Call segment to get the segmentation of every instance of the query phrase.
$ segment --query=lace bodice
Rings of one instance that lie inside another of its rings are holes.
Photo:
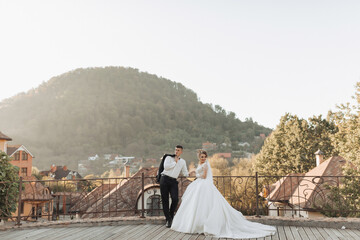
[[[207,165],[206,162],[202,164],[197,167],[196,172],[196,177],[199,178],[204,178],[205,168],[207,171],[208,167]]]

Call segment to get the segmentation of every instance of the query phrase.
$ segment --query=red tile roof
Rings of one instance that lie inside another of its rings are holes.
[[[17,151],[17,149],[21,147],[21,145],[8,145],[7,150],[7,155],[10,156]]]
[[[48,201],[52,199],[53,198],[48,188],[43,186],[34,176],[26,176],[23,178],[24,182],[24,189],[22,192],[21,196],[22,200],[27,201]]]
[[[299,184],[303,178],[305,174],[297,173],[293,173],[279,179],[276,183],[271,186],[271,191],[268,197],[269,202],[270,201],[283,202],[288,202],[290,198]]]
[[[84,212],[95,203],[101,199],[115,188],[118,184],[106,184],[106,183],[99,186],[94,189],[89,193],[82,193],[82,195],[77,203],[69,210],[75,212]]]
[[[289,202],[294,205],[299,205],[302,207],[307,207],[311,208],[314,203],[322,198],[326,198],[327,191],[325,185],[331,185],[338,184],[340,180],[338,177],[343,175],[342,169],[346,162],[341,156],[335,156],[328,159],[322,163],[305,174],[302,180],[298,185],[293,195]]]
[[[341,156],[333,156],[308,172],[304,174],[290,174],[284,178],[281,179],[271,186],[273,187],[269,195],[268,200],[274,202],[287,202],[291,205],[295,205],[304,208],[309,208],[313,207],[315,203],[322,199],[325,199],[327,194],[326,185],[331,185],[338,184],[340,180],[338,177],[343,175],[342,168],[346,162]]]
[[[144,186],[152,186],[157,185],[154,178],[157,174],[158,168],[142,168],[129,179],[128,180],[120,179],[121,182],[108,194],[88,208],[85,213],[82,217],[91,217],[89,218],[98,217],[106,217],[127,216],[131,216],[138,215],[136,207],[137,199],[141,191],[142,185],[142,174],[143,172],[145,177],[144,182]],[[181,196],[191,181],[187,180],[179,181],[179,198]]]

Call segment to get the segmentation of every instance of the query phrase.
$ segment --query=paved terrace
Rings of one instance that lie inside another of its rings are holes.
[[[31,239],[112,239],[139,240],[137,239],[170,240],[180,239],[187,240],[210,240],[219,239],[214,237],[195,234],[186,234],[173,231],[165,227],[163,218],[154,217],[142,219],[137,217],[130,217],[126,218],[95,219],[48,222],[25,223],[19,227],[15,226],[11,223],[0,226],[0,239],[4,240]],[[263,218],[248,217],[249,220],[275,225],[277,229],[276,235],[258,239],[288,240],[293,239],[298,240],[302,239],[311,240],[318,240],[353,239],[355,240],[360,239],[360,219],[353,219],[339,218],[335,219],[327,218],[314,220],[304,219],[295,219],[272,217],[261,217]]]

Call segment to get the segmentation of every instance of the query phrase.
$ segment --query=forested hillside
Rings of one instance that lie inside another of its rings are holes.
[[[272,131],[250,120],[242,122],[232,112],[228,112],[219,106],[214,106],[200,102],[196,94],[191,90],[178,83],[130,68],[114,67],[78,69],[53,78],[42,84],[37,88],[0,102],[0,131],[13,138],[12,144],[24,144],[35,155],[34,164],[41,169],[49,168],[51,163],[66,164],[70,167],[76,168],[78,160],[84,159],[91,154],[117,153],[147,158],[153,157],[158,159],[160,154],[169,150],[176,144],[183,144],[186,149],[193,149],[200,148],[202,142],[207,141],[218,143],[231,142],[234,147],[240,142],[247,142],[251,144],[250,150],[257,153],[262,145],[253,137],[263,133],[267,135]]]

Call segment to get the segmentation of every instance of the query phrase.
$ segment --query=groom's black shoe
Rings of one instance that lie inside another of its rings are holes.
[[[170,228],[172,223],[172,219],[168,220],[166,222],[166,227],[169,228]]]

